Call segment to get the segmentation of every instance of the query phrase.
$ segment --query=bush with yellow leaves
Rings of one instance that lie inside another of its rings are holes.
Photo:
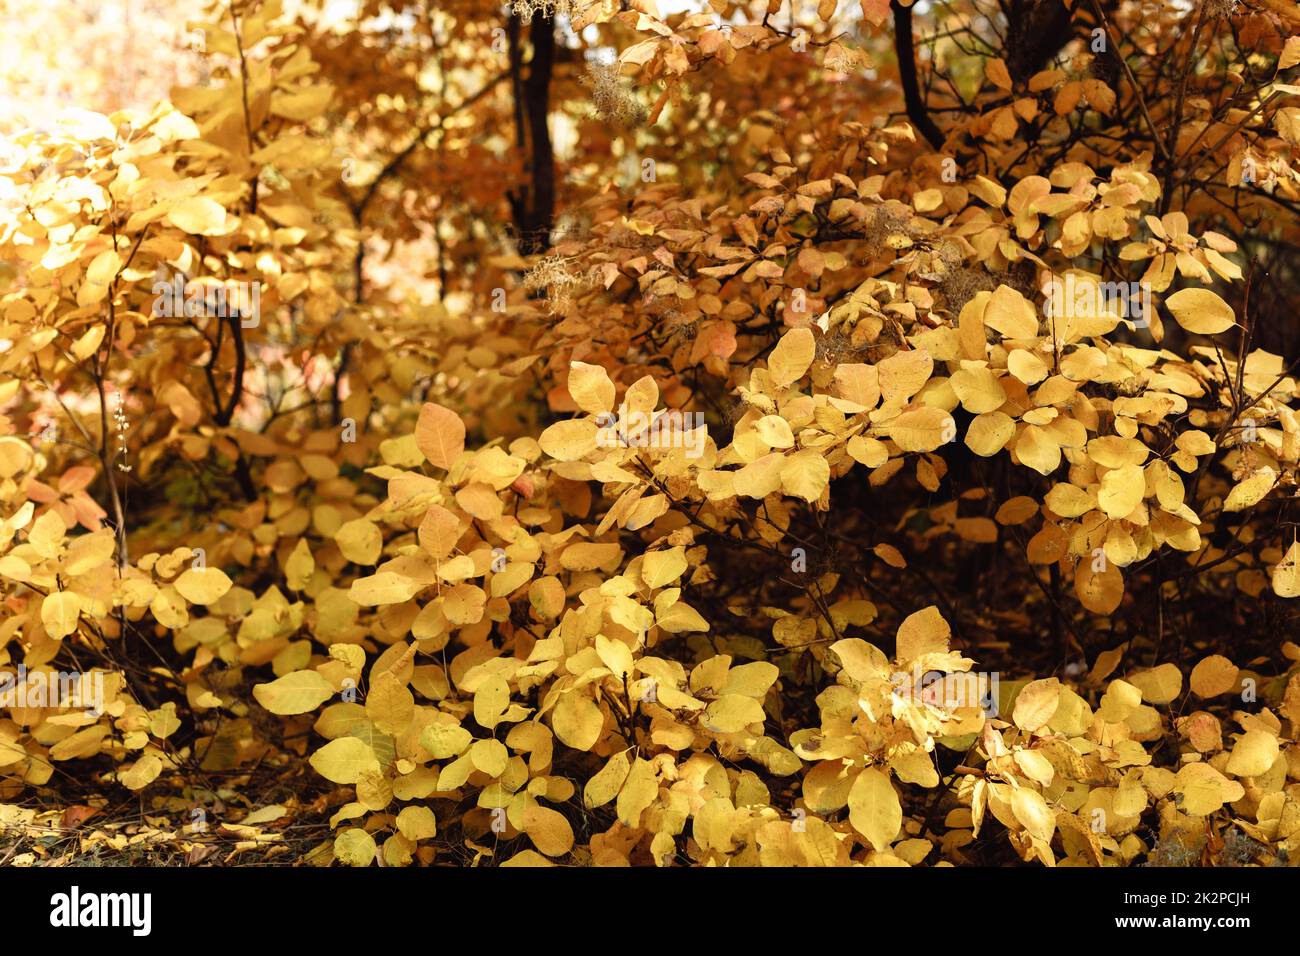
[[[25,132],[0,173],[0,404],[0,798],[59,800],[62,772],[137,792],[182,823],[213,802],[212,775],[249,804],[230,833],[255,834],[268,774],[297,789],[283,817],[317,824],[312,862],[539,865],[1126,865],[1166,861],[1286,864],[1300,835],[1300,646],[1277,638],[1300,587],[1300,551],[1290,514],[1300,458],[1293,366],[1259,346],[1240,244],[1185,193],[1165,150],[1112,156],[1081,133],[1122,112],[1100,81],[986,59],[964,132],[984,143],[989,165],[956,181],[903,123],[864,122],[842,83],[868,56],[836,39],[815,79],[764,16],[724,33],[709,18],[565,5],[575,31],[598,26],[623,43],[620,66],[599,73],[637,123],[616,123],[623,150],[703,135],[692,151],[624,189],[594,175],[609,139],[584,138],[567,164],[573,221],[551,246],[521,228],[540,200],[490,133],[517,107],[505,73],[453,98],[404,69],[405,98],[372,91],[344,37],[267,2],[212,5],[209,80],[148,111],[78,114],[54,132]],[[697,69],[713,78],[718,110],[738,109],[760,76],[788,83],[797,96],[704,136],[683,85]],[[383,275],[401,244],[434,236],[440,272],[436,299]],[[554,107],[577,123],[601,124],[576,63]],[[488,28],[499,12],[468,2],[438,13],[437,25]],[[515,243],[478,225],[506,194],[515,215]],[[1296,38],[1264,38],[1279,74],[1300,62]],[[1030,158],[1005,144],[1043,113]],[[1294,142],[1293,118],[1272,106],[1258,120]],[[1253,127],[1237,132],[1284,164],[1283,148]],[[414,201],[425,176],[437,177],[437,204]],[[204,844],[207,830],[177,828],[181,843]]]

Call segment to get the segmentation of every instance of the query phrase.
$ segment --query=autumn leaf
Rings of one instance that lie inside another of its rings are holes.
[[[1199,334],[1210,335],[1221,333],[1232,327],[1236,321],[1234,311],[1216,294],[1208,289],[1188,288],[1175,293],[1166,300],[1166,304],[1179,324],[1188,331]]]
[[[773,384],[778,387],[787,386],[802,378],[810,366],[815,355],[815,339],[810,329],[792,329],[784,335],[769,357],[768,365]]]
[[[425,403],[421,409],[415,433],[417,445],[427,461],[436,468],[449,469],[463,451],[465,443],[465,427],[459,416],[454,411],[435,403]]]
[[[221,569],[213,567],[189,568],[176,579],[175,586],[180,595],[192,604],[203,605],[213,604],[228,592],[232,586],[232,581]]]
[[[267,684],[258,685],[253,688],[254,697],[265,708],[273,714],[288,715],[307,713],[312,711],[335,694],[335,689],[317,671],[303,670],[287,674]]]
[[[896,792],[887,775],[878,769],[869,767],[860,772],[853,783],[848,796],[849,818],[854,829],[864,837],[876,851],[886,851],[897,836],[902,824],[902,811]]]
[[[167,212],[166,218],[169,223],[184,232],[204,236],[219,236],[228,232],[226,209],[214,200],[206,197],[192,197],[180,201]]]

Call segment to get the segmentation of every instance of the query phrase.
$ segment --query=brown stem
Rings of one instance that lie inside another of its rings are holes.
[[[907,116],[934,149],[939,150],[944,146],[945,137],[929,115],[918,85],[912,29],[912,10],[903,6],[897,0],[893,0],[892,5],[895,40],[895,47]]]

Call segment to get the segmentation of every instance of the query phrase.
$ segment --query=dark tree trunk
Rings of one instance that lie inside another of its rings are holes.
[[[535,15],[528,26],[528,40],[533,54],[525,66],[521,33],[523,24],[513,13],[508,22],[508,32],[512,87],[514,95],[517,144],[524,158],[526,180],[508,193],[514,227],[520,252],[526,255],[540,252],[549,247],[554,216],[555,190],[554,158],[548,123],[550,83],[555,56],[554,24],[552,18]]]

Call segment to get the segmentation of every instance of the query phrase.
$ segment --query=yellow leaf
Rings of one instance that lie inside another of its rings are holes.
[[[1237,686],[1239,670],[1229,659],[1221,655],[1212,655],[1200,661],[1193,669],[1190,679],[1190,685],[1193,692],[1203,698],[1211,698],[1229,692]]]
[[[472,766],[486,775],[495,779],[504,773],[509,763],[509,753],[504,744],[495,739],[484,739],[475,742],[470,748],[468,755]]]
[[[540,806],[531,806],[523,812],[521,821],[523,830],[542,853],[552,857],[562,856],[572,849],[574,841],[574,835],[568,820],[561,814],[551,809]]]
[[[365,702],[367,715],[378,730],[386,734],[401,735],[411,724],[415,715],[414,699],[405,682],[386,670],[373,678]]]
[[[814,335],[809,328],[791,330],[784,335],[770,354],[768,360],[769,373],[774,387],[785,387],[802,378],[814,360],[816,348]]]
[[[373,606],[404,603],[424,588],[422,585],[401,574],[389,571],[383,571],[374,575],[354,580],[351,585],[348,594],[352,601],[361,606]]]
[[[616,805],[617,816],[625,826],[633,828],[639,826],[642,814],[658,795],[658,783],[653,765],[644,759],[637,758],[630,769],[626,781],[619,793]]]
[[[437,504],[430,506],[418,530],[418,539],[422,548],[432,556],[439,559],[445,558],[454,548],[462,533],[460,520],[454,513]]]
[[[985,59],[984,66],[985,77],[995,86],[1006,91],[1012,90],[1012,80],[1008,69],[1004,60],[1000,58]]]
[[[1258,777],[1267,772],[1278,758],[1280,752],[1279,741],[1275,735],[1265,730],[1248,730],[1235,744],[1225,768],[1227,773],[1240,777]]]
[[[458,724],[429,724],[420,733],[420,745],[436,759],[446,759],[459,756],[469,747],[473,739],[470,733]]]
[[[56,592],[46,596],[41,603],[41,621],[49,637],[58,640],[75,632],[81,608],[81,599],[73,592]]]
[[[935,605],[931,605],[908,616],[898,628],[896,658],[902,662],[908,662],[927,654],[940,654],[948,651],[951,629]]]
[[[212,199],[205,197],[192,197],[180,201],[169,210],[165,218],[167,222],[184,232],[197,235],[214,236],[223,235],[230,230],[227,226],[227,213],[224,207]]]
[[[1013,721],[1020,729],[1031,732],[1038,730],[1049,722],[1058,708],[1060,699],[1060,684],[1058,679],[1053,677],[1034,681],[1024,686],[1016,696],[1012,717]]]
[[[438,568],[438,577],[442,580],[448,582],[462,581],[475,575],[476,571],[474,560],[467,555],[459,555],[441,564]]]
[[[1007,357],[1007,367],[1009,372],[1023,383],[1031,385],[1043,380],[1049,373],[1050,369],[1046,362],[1038,355],[1026,349],[1016,349]]]
[[[1167,704],[1178,696],[1182,688],[1182,674],[1178,667],[1171,663],[1166,663],[1152,669],[1128,675],[1126,680],[1139,689],[1145,702],[1152,704]]]
[[[432,810],[427,807],[418,805],[404,807],[398,814],[395,821],[398,831],[408,840],[417,841],[424,839],[431,839],[437,835],[436,817]]]
[[[993,293],[984,311],[984,323],[1007,338],[1014,339],[1035,338],[1039,333],[1039,317],[1033,305],[1018,291],[1002,283]]]
[[[333,87],[327,83],[299,88],[289,92],[277,91],[272,95],[270,109],[273,114],[302,122],[313,119],[325,110],[333,96]]]
[[[614,385],[603,367],[576,361],[571,362],[567,386],[570,394],[580,409],[591,414],[599,414],[610,410],[614,403],[616,392]]]
[[[904,452],[926,452],[936,450],[956,435],[956,427],[950,415],[942,409],[934,406],[923,406],[902,413],[887,425],[888,436]]]
[[[300,539],[285,563],[285,571],[286,583],[290,589],[299,591],[304,589],[310,581],[315,569],[315,561],[305,538]]]
[[[590,810],[604,805],[614,798],[622,788],[632,766],[625,751],[613,755],[600,770],[589,779],[584,787],[583,796],[584,805]]]
[[[1227,802],[1234,802],[1244,796],[1244,789],[1234,781],[1230,780],[1208,763],[1198,762],[1184,765],[1176,775],[1173,791],[1183,796],[1179,807],[1183,812],[1192,816],[1206,816],[1217,812]]]
[[[1016,496],[1002,503],[995,515],[997,522],[1004,525],[1019,525],[1024,523],[1040,512],[1039,503],[1029,496]]]
[[[1292,36],[1287,39],[1285,43],[1277,65],[1278,71],[1288,69],[1300,62],[1300,36]]]
[[[378,527],[371,521],[364,519],[356,519],[347,522],[340,526],[334,537],[341,553],[349,561],[359,565],[372,566],[377,563],[383,544],[382,535]]]
[[[1024,786],[1012,790],[1010,800],[1012,813],[1025,828],[1031,836],[1046,843],[1051,841],[1056,826],[1055,815],[1047,805],[1042,795]]]
[[[1015,434],[1015,422],[1007,415],[999,411],[994,411],[977,416],[971,421],[963,442],[976,454],[982,457],[990,457],[1002,450]]]
[[[1118,567],[1108,561],[1104,563],[1103,569],[1099,571],[1093,570],[1094,566],[1091,560],[1086,559],[1078,562],[1075,569],[1075,591],[1082,605],[1089,610],[1098,614],[1109,615],[1119,607],[1124,593],[1123,577]]]
[[[772,448],[784,449],[792,447],[794,443],[794,436],[789,424],[785,419],[778,415],[768,415],[760,419],[755,425],[755,431],[761,440]]]
[[[332,740],[314,753],[309,760],[312,767],[326,779],[339,784],[356,784],[363,774],[378,772],[380,768],[379,762],[370,746],[357,737],[348,736]]]
[[[1078,517],[1094,509],[1098,503],[1096,497],[1087,491],[1069,483],[1060,483],[1053,486],[1044,498],[1044,502],[1055,515],[1066,518]],[[1130,513],[1125,511],[1120,517]]]
[[[110,728],[103,723],[90,726],[60,740],[51,747],[49,753],[50,759],[58,761],[96,756],[100,751],[102,743]]]
[[[950,377],[949,383],[965,410],[977,415],[994,411],[1003,405],[1008,399],[995,373],[987,367],[961,368]]]
[[[1014,755],[1017,766],[1031,779],[1044,786],[1049,786],[1054,778],[1055,770],[1052,764],[1041,752],[1034,750],[1017,750]]]
[[[107,563],[117,549],[117,544],[110,529],[104,527],[103,531],[99,531],[73,539],[68,546],[68,554],[64,555],[64,575],[81,575]]]
[[[501,864],[502,868],[553,868],[557,865],[552,863],[545,857],[531,849],[526,849],[515,854]]]
[[[897,836],[902,824],[902,810],[895,790],[887,775],[879,769],[868,767],[861,772],[853,782],[848,798],[851,825],[879,852],[887,850]]]
[[[761,701],[778,678],[780,669],[771,663],[759,661],[731,668],[727,673],[727,680],[722,689],[723,694],[741,694]]]
[[[898,352],[878,363],[877,368],[880,392],[886,402],[896,401],[899,405],[909,399],[924,387],[933,371],[934,365],[932,356],[926,349],[912,349]]]
[[[989,205],[995,207],[1001,207],[1006,200],[1007,194],[1005,188],[998,183],[981,175],[976,175],[967,188],[975,195]]]
[[[279,715],[293,715],[306,713],[314,710],[334,694],[334,687],[320,674],[313,670],[302,670],[286,674],[273,682],[253,686],[253,693],[256,700],[269,712]]]
[[[1179,324],[1189,332],[1208,335],[1222,333],[1237,323],[1232,308],[1213,291],[1202,288],[1186,288],[1168,297],[1165,302]]]
[[[1016,456],[1020,463],[1044,475],[1048,475],[1058,467],[1062,457],[1059,445],[1048,436],[1044,429],[1035,425],[1026,425],[1016,441],[1015,448]]]
[[[176,713],[176,706],[174,702],[167,702],[160,708],[150,712],[150,724],[149,731],[151,735],[160,739],[164,739],[179,730],[182,725]]]
[[[1300,542],[1293,542],[1289,549],[1272,571],[1272,586],[1275,593],[1281,598],[1292,598],[1300,595]]]
[[[913,206],[920,213],[930,212],[942,206],[944,202],[944,197],[942,191],[936,188],[929,188],[917,192],[912,199]]]
[[[884,464],[889,458],[889,449],[883,442],[871,437],[857,435],[849,439],[845,448],[854,460],[870,468],[877,468]]]
[[[830,478],[829,464],[824,456],[818,450],[806,449],[786,458],[781,468],[780,475],[782,489],[786,494],[811,502],[816,502],[828,485]]]
[[[891,567],[902,569],[908,566],[905,557],[896,547],[883,543],[877,545],[872,549],[874,554]]]
[[[1108,518],[1117,519],[1128,517],[1141,502],[1145,494],[1145,477],[1142,467],[1138,465],[1128,465],[1108,471],[1103,478],[1097,496],[1098,505]]]
[[[229,591],[232,585],[231,579],[219,568],[210,567],[188,569],[175,580],[174,585],[177,592],[190,604],[209,605],[217,601]]]
[[[648,588],[659,588],[670,584],[678,579],[688,566],[684,548],[680,546],[672,549],[651,552],[645,555],[642,560],[641,577]]]
[[[679,633],[687,631],[709,631],[709,625],[697,611],[684,602],[677,601],[662,608],[656,607],[655,625],[671,633]]]
[[[588,571],[608,566],[618,561],[623,551],[617,542],[580,542],[569,546],[562,553],[560,559],[561,566],[568,570],[577,571]]]
[[[860,363],[848,363],[839,365],[835,370],[833,379],[836,398],[831,403],[842,411],[851,412],[868,411],[876,406],[881,396],[879,381],[879,373],[876,367]]]
[[[600,437],[606,433],[599,431],[595,422],[584,419],[572,419],[554,423],[543,432],[539,439],[539,445],[545,453],[558,461],[574,461],[584,457],[595,449]]]
[[[1277,472],[1270,467],[1264,466],[1232,488],[1224,502],[1223,507],[1224,512],[1242,511],[1253,506],[1263,499],[1277,482]]]
[[[422,408],[415,430],[416,445],[428,462],[438,468],[449,469],[465,449],[465,427],[457,413],[436,403],[425,403]]]
[[[36,519],[29,532],[27,542],[42,558],[57,557],[68,528],[56,510],[49,510]]]
[[[127,769],[118,773],[118,781],[130,790],[137,791],[142,789],[157,778],[163,769],[163,761],[155,754],[145,754]]]
[[[751,724],[760,723],[764,720],[764,712],[760,703],[752,698],[737,694],[727,694],[710,703],[701,719],[703,726],[716,733],[736,733],[746,730]]]
[[[86,281],[107,287],[115,278],[122,265],[121,258],[115,250],[105,250],[97,255],[86,268],[85,277]]]
[[[335,839],[333,849],[335,858],[345,865],[357,867],[369,866],[375,859],[377,847],[373,837],[361,828],[349,828],[338,834]]]
[[[70,350],[76,359],[82,360],[86,359],[97,351],[105,336],[106,330],[105,326],[98,325],[90,328],[73,344]]]
[[[510,693],[508,684],[504,678],[499,675],[494,675],[483,682],[475,692],[473,707],[475,719],[482,727],[491,730],[500,722],[509,705]]]
[[[561,696],[552,713],[552,728],[561,742],[574,750],[588,751],[597,743],[604,723],[604,715],[592,699],[580,691],[571,691]]]
[[[830,648],[839,659],[845,672],[853,679],[859,681],[866,681],[885,677],[891,670],[889,663],[883,652],[876,647],[859,638],[846,638],[833,643]]]

